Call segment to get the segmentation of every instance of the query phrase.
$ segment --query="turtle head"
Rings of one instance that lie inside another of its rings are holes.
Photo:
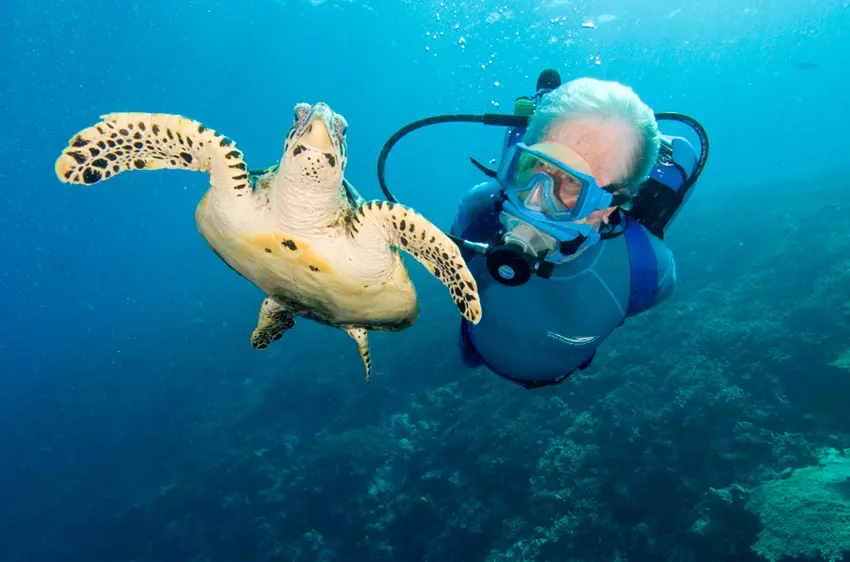
[[[341,183],[346,162],[346,136],[347,122],[342,116],[333,112],[327,104],[320,102],[312,106],[306,103],[299,103],[294,108],[294,121],[286,138],[280,169],[289,177],[298,176],[302,182],[316,188],[331,188],[338,189]]]

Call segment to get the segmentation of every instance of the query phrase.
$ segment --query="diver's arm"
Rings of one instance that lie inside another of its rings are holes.
[[[492,196],[499,189],[488,183],[482,183],[474,187],[465,193],[461,199],[456,215],[450,230],[450,234],[460,237],[472,242],[487,242],[492,234],[489,217],[492,206]],[[461,247],[461,253],[465,261],[469,261],[477,252],[468,248]]]
[[[465,192],[460,201],[456,215],[450,231],[452,235],[463,237],[466,235],[475,221],[476,215],[480,215],[483,210],[483,203],[487,200],[486,191],[487,183],[477,185]]]

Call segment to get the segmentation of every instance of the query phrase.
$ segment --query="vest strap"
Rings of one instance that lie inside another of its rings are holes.
[[[658,268],[657,259],[648,234],[644,227],[633,218],[624,233],[630,258],[630,289],[626,317],[633,316],[650,308],[655,302],[658,285]]]

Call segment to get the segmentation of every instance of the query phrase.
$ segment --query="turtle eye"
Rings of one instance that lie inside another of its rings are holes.
[[[294,108],[294,119],[296,123],[300,124],[304,122],[310,113],[311,107],[308,103],[298,103]]]
[[[345,137],[348,128],[347,121],[342,116],[338,114],[334,116],[334,129],[337,133],[340,139],[340,140]]]

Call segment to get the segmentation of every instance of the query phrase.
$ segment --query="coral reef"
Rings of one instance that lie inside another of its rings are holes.
[[[850,450],[825,449],[818,456],[819,464],[798,469],[760,485],[751,492],[745,508],[759,515],[763,527],[752,549],[771,562],[789,558],[821,559],[830,562],[844,559],[842,554],[850,552],[850,457],[846,456]]]

